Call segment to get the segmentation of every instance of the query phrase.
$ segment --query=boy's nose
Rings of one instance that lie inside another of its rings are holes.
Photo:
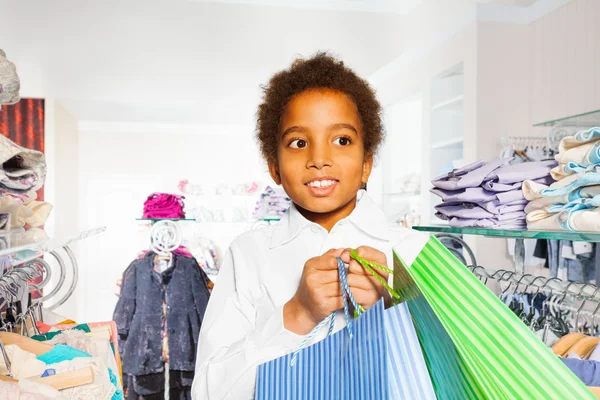
[[[332,166],[333,162],[330,153],[326,148],[319,146],[314,146],[310,154],[307,164],[307,168],[312,168],[321,169],[327,166]]]

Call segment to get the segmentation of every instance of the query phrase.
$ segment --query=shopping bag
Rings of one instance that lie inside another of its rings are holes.
[[[433,387],[414,326],[406,304],[400,304],[386,310],[382,300],[358,317],[349,323],[348,327],[311,346],[259,366],[257,372],[255,400],[334,399],[363,400],[368,399],[436,400]],[[340,270],[340,280],[343,286],[344,279],[343,264]],[[354,309],[361,309],[357,304]]]
[[[585,386],[526,325],[433,236],[428,241],[411,266],[407,266],[398,254],[394,251],[394,287],[399,295],[399,300],[407,305],[412,317],[438,398],[443,399],[528,399],[592,399],[596,398]]]
[[[294,365],[291,365],[292,353],[258,366],[255,400],[333,399],[344,399],[353,400],[376,399],[434,400],[436,398],[407,305],[401,304],[386,310],[381,300],[353,322],[353,338],[344,329],[319,342],[300,351]]]

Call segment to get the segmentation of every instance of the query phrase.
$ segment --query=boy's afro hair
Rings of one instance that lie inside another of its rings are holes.
[[[366,80],[362,79],[342,62],[325,52],[320,52],[310,58],[306,59],[299,58],[295,60],[289,68],[275,74],[266,85],[262,87],[263,91],[262,103],[258,107],[256,133],[264,159],[270,163],[277,163],[277,151],[279,136],[280,122],[286,106],[293,97],[307,90],[314,89],[328,89],[344,93],[352,99],[356,106],[362,125],[365,153],[374,157],[385,136],[381,115],[381,106],[377,99],[374,91]]]

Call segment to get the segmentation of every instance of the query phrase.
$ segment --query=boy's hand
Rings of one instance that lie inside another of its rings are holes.
[[[391,296],[387,290],[378,279],[373,276],[372,274],[356,261],[350,257],[350,250],[348,249],[341,254],[341,259],[347,264],[349,264],[349,269],[347,277],[348,284],[353,295],[357,303],[361,305],[366,309],[370,308],[382,298],[384,298],[387,307],[391,302]],[[367,260],[382,266],[387,267],[387,258],[385,254],[378,250],[367,246],[362,246],[356,249],[359,256]],[[387,282],[389,273],[380,270],[374,270]]]
[[[342,255],[343,249],[332,249],[323,255],[306,261],[299,286],[294,296],[284,307],[284,327],[293,332],[300,335],[308,334],[315,326],[333,312],[343,308],[338,271],[337,257]]]

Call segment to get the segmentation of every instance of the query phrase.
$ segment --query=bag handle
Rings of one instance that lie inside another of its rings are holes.
[[[348,301],[349,300],[355,308],[355,314],[357,310],[359,315],[365,310],[357,304],[349,288],[347,281],[347,275],[346,266],[341,258],[337,257],[338,269],[338,273],[344,308],[348,331],[351,338],[353,337],[352,327],[352,323],[349,312]],[[290,362],[290,366],[294,366],[299,353],[306,345],[321,329],[325,325],[329,322],[329,327],[327,337],[332,335],[335,323],[336,310],[334,311],[316,326],[313,329],[303,340],[293,354]]]
[[[337,257],[338,271],[343,302],[347,328],[350,338],[353,338],[352,321],[349,311],[348,301],[354,306],[354,318],[356,318],[366,311],[362,306],[357,303],[351,291],[347,282],[347,267],[340,257]],[[378,270],[393,274],[393,270],[375,263],[367,260],[359,256],[356,250],[352,249],[350,254],[351,258],[355,260],[375,277],[389,292],[395,299],[400,297],[399,293],[392,288],[375,270]],[[298,354],[315,335],[329,322],[329,327],[327,337],[332,335],[335,323],[336,312],[333,312],[322,321],[306,336],[292,355],[290,366],[294,366],[296,362]]]
[[[398,291],[394,290],[388,283],[388,282],[379,275],[375,270],[379,270],[387,273],[393,275],[393,270],[391,269],[367,260],[359,256],[356,250],[352,249],[350,254],[352,259],[356,261],[364,268],[368,271],[382,284],[395,299],[399,299],[400,295]]]

